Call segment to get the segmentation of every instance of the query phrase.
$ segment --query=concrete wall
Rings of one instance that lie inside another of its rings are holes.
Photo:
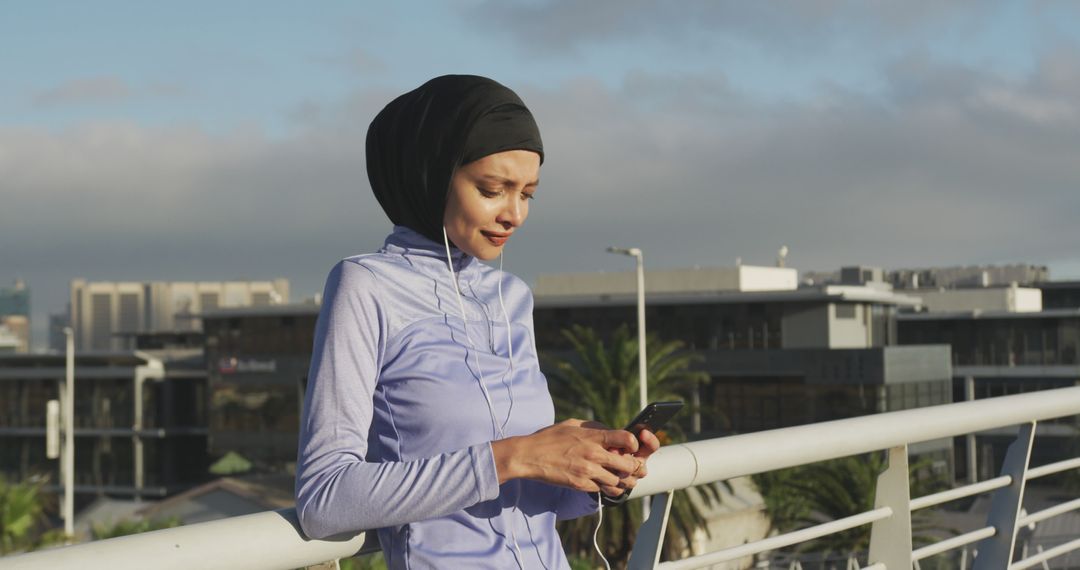
[[[781,348],[829,348],[829,334],[830,306],[822,304],[804,305],[790,304],[785,307],[781,323],[782,330],[781,341]]]
[[[828,328],[829,348],[866,348],[871,346],[868,322],[867,306],[857,303],[830,303],[827,308],[829,316]],[[853,315],[844,318],[838,317],[839,311],[853,311]]]
[[[889,383],[896,383],[930,381],[952,379],[952,368],[951,347],[947,345],[910,345],[887,347],[884,351],[884,362],[885,374]]]
[[[676,293],[695,292],[797,290],[797,270],[788,268],[744,266],[725,268],[707,268],[664,270],[648,270],[645,274],[646,293]],[[636,271],[603,272],[548,274],[538,276],[534,289],[535,296],[582,295],[636,295]]]
[[[915,294],[922,299],[924,307],[931,312],[952,312],[981,310],[986,311],[1037,312],[1042,310],[1042,290],[1035,288],[1011,287],[935,290],[919,290]]]

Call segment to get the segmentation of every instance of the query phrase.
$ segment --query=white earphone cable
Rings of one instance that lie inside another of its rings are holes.
[[[497,434],[498,439],[504,439],[504,429],[510,418],[510,413],[513,407],[513,374],[514,370],[512,346],[509,330],[509,321],[502,295],[502,257],[500,253],[500,278],[498,284],[499,297],[507,327],[507,335],[511,374],[509,388],[510,403],[506,419],[501,425],[498,421],[493,402],[487,389],[477,351],[468,331],[468,325],[461,293],[453,266],[448,237],[444,225],[443,229],[444,245],[446,249],[447,263],[456,295],[462,320],[462,324],[469,347],[473,354],[477,372],[479,376],[478,381],[488,407],[492,422]],[[517,563],[520,569],[524,570],[524,558],[517,540],[515,527],[511,524],[509,529]],[[518,502],[521,493],[519,484],[512,513],[518,512]]]
[[[604,507],[600,491],[597,492],[598,510],[598,518],[594,533],[593,540],[595,549],[603,562],[606,569],[611,570],[610,564],[604,555],[598,543],[598,535],[603,519],[603,509]]]

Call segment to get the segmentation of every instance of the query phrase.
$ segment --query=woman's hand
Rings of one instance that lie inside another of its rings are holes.
[[[652,432],[646,429],[642,429],[639,433],[638,437],[639,443],[638,450],[633,453],[633,457],[638,458],[641,462],[640,467],[629,475],[620,481],[620,488],[625,489],[631,489],[635,487],[638,480],[645,477],[647,473],[646,461],[660,446],[659,438]]]
[[[642,447],[632,434],[624,430],[609,429],[598,423],[572,419],[545,428],[527,436],[513,437],[493,442],[492,446],[500,484],[516,478],[528,478],[592,493],[599,491],[611,496],[617,496],[633,486],[639,478],[644,476],[644,460],[660,446],[654,434],[643,432]]]

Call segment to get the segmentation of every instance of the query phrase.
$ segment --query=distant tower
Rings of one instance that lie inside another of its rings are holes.
[[[789,252],[788,246],[784,245],[779,249],[778,254],[776,265],[777,267],[782,268],[786,267],[786,258]]]

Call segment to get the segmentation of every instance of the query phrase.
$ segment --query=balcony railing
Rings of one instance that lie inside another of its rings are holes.
[[[872,525],[868,564],[861,570],[910,569],[920,560],[952,550],[976,545],[973,570],[1023,570],[1080,548],[1080,537],[1026,558],[1013,561],[1017,529],[1080,508],[1080,499],[1022,516],[1021,507],[1027,481],[1080,467],[1080,457],[1029,469],[1031,447],[1037,421],[1080,414],[1080,387],[1075,387],[867,416],[665,447],[649,460],[650,475],[634,490],[637,496],[654,495],[651,516],[641,526],[629,564],[630,569],[660,568],[666,570],[700,568],[752,556],[867,524]],[[658,562],[674,490],[765,472],[886,449],[890,463],[877,482],[875,509],[804,529],[676,561]],[[92,562],[96,567],[182,569],[297,568],[357,554],[366,542],[364,533],[327,540],[309,540],[302,534],[293,509],[284,509],[94,542],[0,559],[0,570],[80,567]],[[908,445],[1008,426],[1019,426],[1017,437],[1008,451],[998,477],[913,499],[909,496]],[[958,499],[992,492],[990,510],[984,527],[916,549],[912,548],[911,512]]]

